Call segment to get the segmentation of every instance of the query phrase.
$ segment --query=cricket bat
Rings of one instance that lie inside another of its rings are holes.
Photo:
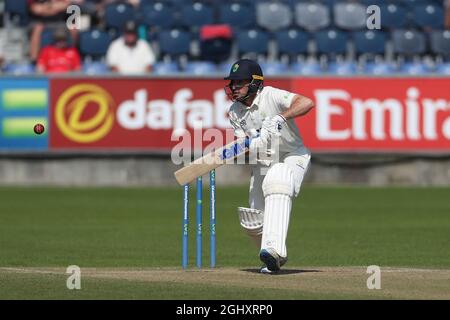
[[[207,174],[208,172],[221,166],[227,162],[249,151],[250,142],[250,138],[246,137],[242,137],[206,155],[197,159],[191,163],[176,171],[174,174],[177,181],[180,185],[184,185],[194,181],[198,177]]]

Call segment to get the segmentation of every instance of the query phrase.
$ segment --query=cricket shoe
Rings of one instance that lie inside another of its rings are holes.
[[[275,273],[279,271],[281,266],[283,266],[287,261],[287,257],[282,257],[277,254],[274,249],[268,248],[266,249],[262,249],[260,252],[260,260],[266,265],[261,268],[260,272],[263,273]]]

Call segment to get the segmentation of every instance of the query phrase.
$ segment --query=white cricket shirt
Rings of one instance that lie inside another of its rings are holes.
[[[231,106],[229,112],[230,123],[235,128],[235,136],[240,137],[246,136],[251,136],[250,129],[260,129],[265,118],[271,118],[278,114],[282,113],[290,107],[292,100],[295,95],[294,93],[268,86],[264,86],[262,90],[258,92],[250,108],[238,101],[234,102]],[[282,128],[279,143],[280,152],[307,151],[300,134],[299,129],[293,119],[288,119]]]

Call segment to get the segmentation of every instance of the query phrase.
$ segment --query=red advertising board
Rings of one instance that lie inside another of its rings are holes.
[[[363,151],[375,151],[379,150],[394,151],[450,151],[450,78],[433,79],[429,78],[415,79],[391,79],[298,79],[293,81],[292,88],[295,92],[299,92],[313,99],[316,105],[314,112],[303,118],[299,118],[297,122],[303,135],[306,144],[313,150],[348,151],[356,150]]]
[[[214,128],[225,129],[230,127],[227,113],[231,102],[227,97],[223,89],[227,82],[223,80],[213,79],[188,79],[184,80],[164,79],[129,79],[123,78],[111,79],[72,78],[68,79],[52,79],[51,84],[51,126],[50,149],[86,149],[145,150],[154,151],[169,150],[178,142],[170,140],[175,129],[186,129],[192,132],[197,120],[201,121],[203,129]],[[288,88],[290,80],[272,80],[269,84]]]
[[[50,116],[51,120],[50,149],[65,149],[90,150],[96,149],[121,150],[169,151],[178,142],[170,138],[176,129],[193,129],[198,121],[202,122],[203,128],[218,128],[223,130],[229,127],[227,112],[231,103],[222,89],[226,82],[219,79],[151,79],[121,78],[113,79],[71,78],[55,79],[50,82]],[[433,151],[450,152],[450,79],[344,79],[340,78],[320,79],[304,79],[286,79],[268,80],[265,84],[293,91],[312,98],[317,106],[307,116],[296,119],[306,145],[314,151]]]

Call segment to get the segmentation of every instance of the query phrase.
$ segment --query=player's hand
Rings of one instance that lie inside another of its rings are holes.
[[[268,118],[263,121],[261,130],[261,134],[262,136],[264,131],[264,135],[268,135],[269,136],[268,140],[270,140],[271,136],[280,136],[281,134],[280,132],[282,128],[282,125],[287,121],[284,117],[280,115],[277,115],[272,118]]]

